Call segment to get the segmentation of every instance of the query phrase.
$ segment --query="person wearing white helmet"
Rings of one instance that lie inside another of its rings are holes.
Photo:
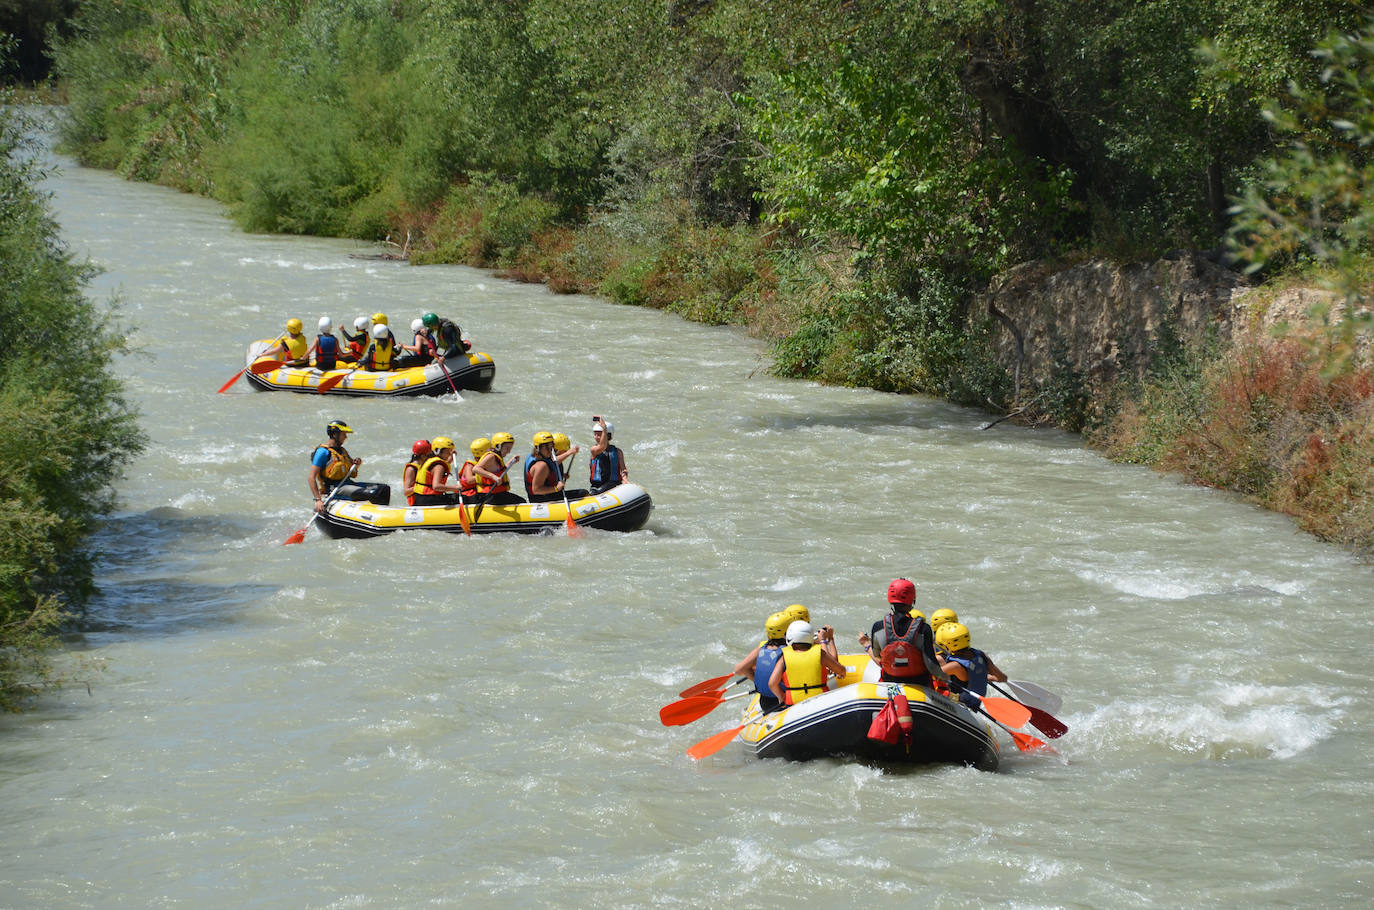
[[[359,359],[366,348],[369,338],[368,333],[370,326],[370,319],[366,316],[359,316],[353,322],[354,331],[351,335],[342,324],[338,327],[346,346],[344,354],[345,358],[355,362]]]
[[[782,650],[782,658],[775,666],[768,685],[775,697],[787,705],[794,705],[825,690],[827,674],[832,674],[837,678],[845,678],[845,667],[823,647],[814,643],[815,632],[809,622],[798,620],[789,625],[786,632],[787,647]]]
[[[598,494],[627,481],[628,474],[623,451],[612,443],[614,428],[612,424],[603,420],[602,416],[597,415],[593,417],[593,446],[591,450],[590,479],[590,493]]]
[[[314,342],[311,347],[315,354],[315,367],[322,371],[335,370],[342,355],[342,350],[339,340],[333,333],[333,324],[330,316],[321,316],[318,322],[318,333]]]
[[[413,344],[404,344],[400,346],[403,352],[399,356],[397,362],[397,368],[404,368],[427,365],[434,360],[436,353],[436,346],[430,332],[421,319],[417,318],[413,320],[410,327],[413,334]]]
[[[363,353],[358,362],[359,369],[377,372],[390,371],[393,367],[393,361],[397,352],[397,347],[394,340],[386,326],[382,324],[374,324],[371,330],[371,342]]]

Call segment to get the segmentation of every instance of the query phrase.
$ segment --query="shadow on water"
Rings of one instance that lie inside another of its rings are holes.
[[[226,539],[243,539],[258,530],[248,523],[221,516],[188,516],[177,508],[165,507],[142,513],[117,515],[103,523],[90,540],[98,555],[94,566],[97,589],[67,637],[71,644],[89,643],[88,636],[123,638],[148,635],[164,635],[234,623],[240,608],[263,600],[278,592],[278,586],[246,582],[232,585],[200,584],[167,572],[174,561],[178,569],[197,566],[199,556],[220,552]]]

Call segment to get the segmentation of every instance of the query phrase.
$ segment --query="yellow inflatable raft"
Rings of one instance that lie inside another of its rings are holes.
[[[848,673],[844,680],[831,680],[832,688],[792,706],[769,713],[761,712],[757,694],[751,698],[743,719],[745,724],[738,737],[757,757],[778,757],[797,760],[833,755],[848,755],[876,761],[899,763],[955,763],[993,772],[999,765],[1000,750],[989,724],[956,700],[925,688],[879,681],[878,669],[866,654],[839,656]],[[914,725],[911,745],[900,743],[893,745],[867,738],[872,719],[884,708],[890,696],[898,692],[906,696]]]
[[[344,369],[322,371],[312,368],[283,367],[258,375],[249,371],[244,375],[256,389],[316,393],[321,382],[332,377],[344,376],[325,394],[366,397],[436,396],[456,390],[488,391],[493,383],[495,371],[494,360],[485,352],[470,352],[424,366],[381,372]],[[269,340],[260,340],[250,345],[247,352],[247,363],[250,367],[273,342]]]

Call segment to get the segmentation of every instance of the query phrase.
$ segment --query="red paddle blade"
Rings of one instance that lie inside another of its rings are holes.
[[[278,369],[283,365],[284,361],[276,360],[267,360],[263,361],[258,361],[252,364],[248,369],[255,375],[260,375]]]
[[[720,694],[693,696],[670,704],[660,710],[660,721],[666,726],[686,725],[704,716],[712,711],[722,703]]]
[[[284,541],[283,545],[299,544],[304,541],[307,528],[302,528],[293,533]]]
[[[223,394],[240,379],[246,370],[246,368],[237,373],[218,390],[218,393]]]
[[[983,697],[982,704],[987,713],[995,719],[1011,727],[1021,727],[1031,720],[1032,714],[1031,710],[1018,702],[1009,699],[993,697]]]
[[[748,724],[741,725],[718,733],[696,744],[687,750],[687,755],[694,760],[699,760],[713,754],[728,745]]]
[[[465,535],[470,537],[472,535],[471,528],[470,519],[468,515],[468,506],[460,503],[458,507],[459,511],[459,521]]]
[[[735,674],[731,673],[698,683],[683,690],[678,694],[682,698],[686,698],[699,695],[707,694],[722,687],[733,678]]]
[[[1031,707],[1031,725],[1050,738],[1059,738],[1068,732],[1068,726],[1047,712]]]
[[[321,393],[325,393],[329,391],[341,382],[345,378],[347,374],[340,374],[340,375],[328,378],[322,381],[317,388],[317,392]]]
[[[1051,746],[1033,736],[1009,730],[1009,734],[1013,739],[1018,749],[1023,752],[1057,752]]]
[[[568,536],[572,538],[579,538],[583,537],[583,530],[577,525],[569,510],[566,520],[566,525]]]

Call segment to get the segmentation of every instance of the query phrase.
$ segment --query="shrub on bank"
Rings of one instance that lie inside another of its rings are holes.
[[[87,300],[82,291],[91,271],[68,255],[36,185],[41,178],[30,143],[38,127],[12,107],[6,93],[0,96],[0,258],[0,454],[0,708],[14,709],[25,696],[62,681],[47,656],[54,643],[53,634],[92,590],[90,557],[83,544],[96,519],[114,507],[114,483],[122,466],[144,445],[121,385],[110,373],[111,360],[124,346],[110,313]]]

